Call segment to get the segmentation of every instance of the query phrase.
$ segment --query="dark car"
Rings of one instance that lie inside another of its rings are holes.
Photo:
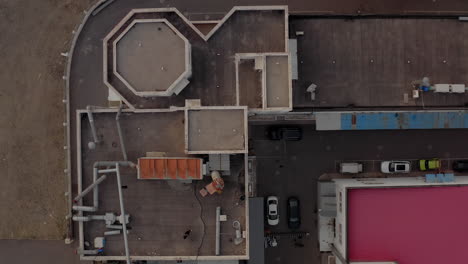
[[[281,140],[283,139],[289,141],[298,141],[302,139],[302,132],[301,128],[297,127],[270,127],[267,132],[268,136],[270,140]]]
[[[289,197],[287,201],[287,207],[288,223],[288,227],[291,229],[296,229],[300,228],[301,223],[300,208],[300,204],[299,200],[295,197]]]
[[[468,160],[459,160],[454,162],[453,163],[453,170],[459,172],[463,172],[468,171]]]

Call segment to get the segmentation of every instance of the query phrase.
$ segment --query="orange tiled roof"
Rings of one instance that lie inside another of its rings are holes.
[[[178,179],[182,180],[187,179],[202,179],[201,167],[202,169],[202,159],[196,158],[138,158],[139,173],[138,178],[141,179]]]

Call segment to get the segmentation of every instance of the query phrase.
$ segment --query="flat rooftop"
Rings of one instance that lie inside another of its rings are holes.
[[[184,149],[184,111],[160,111],[162,112],[141,113],[123,112],[120,117],[124,140],[128,154],[128,159],[136,161],[140,157],[145,157],[147,152],[162,152],[169,156],[186,156]],[[89,125],[88,118],[85,114],[81,114],[81,139],[83,147],[83,156],[90,159],[100,160],[122,160],[122,156],[115,118],[116,116],[116,110],[112,110],[108,112],[94,113],[94,120],[98,137],[102,141],[95,150],[90,150],[86,147],[88,142],[92,140],[92,133]]]
[[[383,188],[361,189],[348,189],[348,229],[347,240],[349,261],[395,261],[401,264],[423,263],[428,264],[451,263],[463,263],[468,257],[465,246],[468,242],[468,230],[466,226],[468,219],[468,211],[461,209],[460,205],[468,203],[468,186],[453,186],[449,187]]]
[[[240,59],[238,64],[239,96],[239,105],[245,105],[251,108],[258,109],[263,107],[263,80],[263,76],[262,71],[255,69],[255,58],[248,59]]]
[[[290,58],[288,53],[249,53],[245,54],[236,54],[236,73],[237,97],[238,105],[244,105],[248,106],[250,111],[270,110],[283,111],[288,111],[292,110],[291,98],[292,94],[292,84],[291,75]]]
[[[129,247],[131,256],[152,257],[215,256],[216,207],[220,206],[222,214],[228,215],[228,220],[221,223],[221,255],[246,256],[246,241],[239,245],[234,245],[235,231],[232,226],[232,221],[239,221],[244,231],[246,227],[246,205],[241,196],[245,195],[244,154],[230,155],[230,165],[231,175],[224,177],[225,186],[221,194],[215,194],[202,197],[199,191],[211,182],[211,177],[190,181],[168,180],[138,180],[136,169],[123,168],[121,173],[124,201],[126,213],[130,215]],[[168,157],[189,157],[207,158],[202,155],[189,155],[185,154],[184,137],[185,131],[183,110],[173,111],[166,110],[159,112],[150,112],[144,113],[124,112],[119,116],[129,160],[135,161],[139,158],[157,154]],[[81,148],[81,175],[83,188],[91,184],[93,179],[93,164],[97,161],[123,160],[115,118],[116,114],[115,110],[104,110],[93,114],[96,129],[100,142],[94,150],[87,147],[87,143],[93,140],[91,130],[86,113],[81,114],[79,120]],[[107,212],[120,213],[118,191],[116,177],[108,175],[107,179],[99,185],[99,210],[92,215],[102,215]],[[107,236],[103,257],[121,257],[125,255],[123,239],[122,235]],[[84,240],[92,243],[95,237],[102,236],[107,229],[103,221],[84,222]],[[91,193],[83,198],[83,204],[87,205],[92,204],[93,197]],[[193,230],[188,239],[183,239],[184,234],[188,229]]]
[[[468,94],[435,94],[431,92],[425,92],[422,99],[412,99],[413,82],[419,81],[427,75],[433,84],[437,83],[464,84],[468,83],[468,58],[465,54],[468,49],[468,23],[458,21],[458,17],[447,18],[299,18],[290,18],[291,33],[298,43],[298,67],[299,79],[294,86],[294,107],[326,107],[367,106],[371,107],[400,106],[464,106],[468,101]],[[312,82],[317,85],[316,99],[312,102],[310,93],[305,91]],[[305,35],[295,36],[296,31],[303,31]],[[409,97],[405,103],[405,93]]]
[[[186,55],[185,41],[163,21],[153,20],[141,20],[140,22],[130,25],[128,30],[116,44],[116,71],[130,84],[132,88],[139,92],[165,91],[183,74],[186,69]]]
[[[190,153],[224,153],[222,152],[232,153],[247,152],[247,113],[246,109],[189,109],[187,112],[187,151]]]
[[[271,108],[286,108],[290,107],[290,93],[289,62],[289,56],[268,56],[265,58],[266,62],[266,71],[265,75],[266,81],[266,87],[265,91],[266,95],[266,107]]]
[[[207,106],[226,105],[236,105],[237,101],[236,84],[236,73],[234,59],[236,53],[287,53],[286,34],[287,13],[285,7],[277,7],[272,10],[250,10],[238,10],[233,12],[217,29],[209,38],[205,40],[205,35],[200,34],[175,11],[149,10],[141,10],[131,16],[128,23],[138,19],[165,19],[187,39],[191,46],[191,56],[193,67],[190,82],[178,96],[174,97],[143,98],[134,94],[128,90],[123,82],[113,74],[113,65],[110,54],[114,54],[112,45],[105,45],[106,49],[104,56],[104,67],[108,82],[113,87],[132,105],[137,108],[165,108],[171,106],[183,106],[185,99],[201,99],[202,104]],[[112,43],[123,30],[116,31],[114,35],[108,36],[108,43]]]

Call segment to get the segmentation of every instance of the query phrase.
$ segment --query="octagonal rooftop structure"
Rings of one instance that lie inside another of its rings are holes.
[[[165,19],[134,19],[113,42],[113,65],[114,73],[125,85],[129,89],[135,94],[142,97],[165,96],[169,96],[180,93],[187,85],[192,72],[191,67],[191,47],[189,41],[173,26]]]

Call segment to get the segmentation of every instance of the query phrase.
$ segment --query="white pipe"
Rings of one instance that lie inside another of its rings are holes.
[[[104,236],[117,235],[118,235],[122,232],[119,230],[111,230],[113,231],[108,231],[104,232]]]
[[[119,163],[115,163],[116,168],[117,180],[119,199],[120,207],[122,216],[125,217],[125,211],[124,207],[122,189],[121,180],[120,176]],[[125,220],[123,224],[122,222],[123,231],[124,243],[125,249],[126,259],[127,264],[131,264],[128,243],[127,230]]]
[[[123,166],[136,167],[136,166],[133,162],[129,161],[101,161],[99,162],[95,162],[93,166],[93,185],[97,180],[98,182],[98,174],[99,172],[98,167],[105,166],[113,166],[116,164]],[[96,212],[99,207],[99,198],[98,183],[93,189],[93,206],[95,209]],[[81,199],[86,193],[79,198]],[[116,169],[112,169],[113,173]],[[100,177],[107,177],[104,175]],[[104,171],[106,170],[102,170],[100,171]],[[75,198],[75,200],[79,200],[77,199]]]
[[[216,236],[215,251],[215,255],[218,256],[220,255],[220,221],[221,207],[218,206],[216,209]]]
[[[99,143],[94,122],[93,113],[92,115],[92,110],[91,106],[88,106],[86,107],[88,119],[90,124],[92,134],[94,142],[95,144]]]
[[[117,127],[118,133],[119,138],[122,152],[124,160],[127,161],[128,159],[126,149],[123,138],[123,135],[120,123],[120,117],[123,105],[120,106],[115,118]]]
[[[104,221],[106,220],[106,216],[104,215],[91,215],[89,216],[91,220],[104,220]]]
[[[121,166],[125,166],[134,168],[135,166],[136,168],[136,164],[130,161],[97,161],[99,162],[95,162],[93,166],[94,168],[101,167],[115,166],[117,164]]]
[[[80,222],[86,221],[97,220],[101,220],[105,221],[106,220],[106,216],[104,215],[89,215],[87,216],[74,216],[71,218],[75,221],[82,221]],[[83,209],[82,211],[84,211]]]
[[[234,244],[236,245],[240,245],[243,241],[242,234],[241,225],[239,221],[234,221],[233,223],[233,227],[235,230],[235,234],[236,236],[234,240]]]
[[[106,225],[106,228],[113,229],[123,229],[122,225]]]
[[[86,206],[78,206],[76,205],[72,207],[73,210],[78,211],[92,212],[96,212],[97,210],[97,208],[96,207]]]
[[[117,178],[120,208],[121,210],[121,214],[125,219],[125,213],[123,201],[122,188],[120,174],[119,166],[126,166],[134,168],[136,167],[136,164],[130,161],[100,161],[94,163],[93,168],[93,184],[98,180],[97,177],[99,172],[98,167],[107,166],[116,166],[115,170]],[[120,226],[123,230],[124,242],[125,246],[126,260],[127,264],[131,264],[128,243],[128,233],[125,222]],[[105,220],[105,216],[74,216],[71,218],[75,221],[83,222],[93,220]],[[93,189],[94,197],[94,207],[88,207],[91,208],[98,208],[98,185],[100,184],[95,184]],[[81,254],[96,254],[100,251],[96,250],[83,250],[81,247]],[[117,229],[117,225],[110,225],[107,227]],[[77,200],[82,201],[83,196],[82,196]],[[104,174],[101,178],[106,176]],[[121,230],[114,230],[117,231]]]
[[[99,206],[99,200],[98,196],[99,192],[98,190],[98,186],[96,186],[93,190],[93,205],[96,209],[97,210]],[[97,168],[93,168],[93,182],[96,182],[97,180],[98,174],[98,170]]]
[[[116,171],[115,167],[114,169],[106,169],[98,170],[98,173],[111,173],[116,172]]]
[[[106,179],[106,175],[103,175],[95,181],[90,185],[83,191],[74,198],[74,201],[77,202],[94,189],[95,187]]]
[[[87,216],[73,216],[72,219],[73,221],[86,222],[92,220]]]

